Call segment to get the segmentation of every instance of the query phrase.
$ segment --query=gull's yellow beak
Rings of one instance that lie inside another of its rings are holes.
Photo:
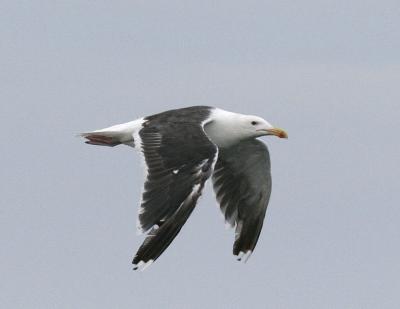
[[[269,134],[274,135],[280,138],[288,138],[288,134],[283,129],[277,128],[271,128],[273,129],[268,129],[266,130]]]

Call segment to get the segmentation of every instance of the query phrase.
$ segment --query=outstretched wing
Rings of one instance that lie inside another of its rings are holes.
[[[178,233],[192,212],[204,186],[205,181],[211,176],[213,164],[217,154],[217,148],[208,138],[204,132],[201,122],[197,121],[187,122],[177,121],[170,117],[165,119],[158,117],[158,119],[148,119],[139,133],[141,141],[141,147],[147,167],[147,178],[145,182],[141,207],[139,211],[139,226],[142,231],[149,231],[148,235],[133,260],[133,264],[138,266],[155,261],[169,245]]]
[[[212,178],[214,188],[221,210],[225,217],[226,222],[231,226],[235,226],[235,240],[233,248],[233,254],[238,256],[239,261],[245,255],[249,256],[256,246],[262,227],[271,191],[271,184],[270,161],[268,150],[265,144],[260,141],[255,139],[243,141],[232,147],[219,150],[218,160],[216,164]]]

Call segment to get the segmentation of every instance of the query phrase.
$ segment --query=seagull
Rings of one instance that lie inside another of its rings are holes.
[[[146,237],[133,259],[134,269],[143,269],[155,261],[173,241],[193,211],[207,180],[211,177],[215,194],[227,226],[235,228],[235,239],[232,253],[240,260],[246,261],[255,249],[262,227],[271,192],[271,178],[269,153],[265,144],[256,138],[263,136],[271,135],[283,138],[289,137],[284,130],[273,126],[268,122],[260,117],[235,113],[208,106],[193,106],[163,112],[106,128],[81,134],[87,144],[113,147],[122,144],[134,147],[142,154],[146,172],[142,198],[140,205],[137,226],[139,233],[146,233]]]

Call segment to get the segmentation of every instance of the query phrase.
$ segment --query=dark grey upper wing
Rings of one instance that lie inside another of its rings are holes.
[[[236,145],[226,149],[219,149],[218,161],[217,161],[212,178],[215,192],[222,211],[225,217],[226,222],[232,226],[236,226],[235,235],[235,242],[233,248],[233,255],[239,255],[239,259],[245,254],[251,254],[255,247],[262,227],[271,191],[271,184],[270,161],[268,150],[265,144],[260,141],[255,139],[251,139],[242,142]]]
[[[150,231],[147,237],[135,256],[133,264],[152,262],[164,251],[176,236],[194,208],[204,186],[205,181],[211,176],[213,163],[217,153],[217,147],[207,138],[199,119],[182,122],[174,116],[163,115],[148,119],[139,133],[141,140],[141,146],[148,172],[144,188],[143,198],[139,215],[139,223],[142,231]]]

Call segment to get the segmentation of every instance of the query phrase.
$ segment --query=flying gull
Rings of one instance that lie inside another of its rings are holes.
[[[143,155],[146,168],[146,174],[143,193],[138,216],[138,230],[148,234],[133,260],[134,269],[146,267],[156,260],[170,244],[179,232],[192,212],[207,180],[211,177],[216,196],[227,225],[235,228],[235,240],[232,253],[240,260],[246,260],[255,248],[263,223],[271,191],[270,160],[268,150],[265,144],[255,138],[262,136],[273,135],[287,139],[286,131],[275,127],[260,117],[229,112],[218,108],[203,106],[195,106],[186,108],[171,110],[107,128],[81,134],[86,140],[86,144],[106,146],[128,145],[140,151]]]

